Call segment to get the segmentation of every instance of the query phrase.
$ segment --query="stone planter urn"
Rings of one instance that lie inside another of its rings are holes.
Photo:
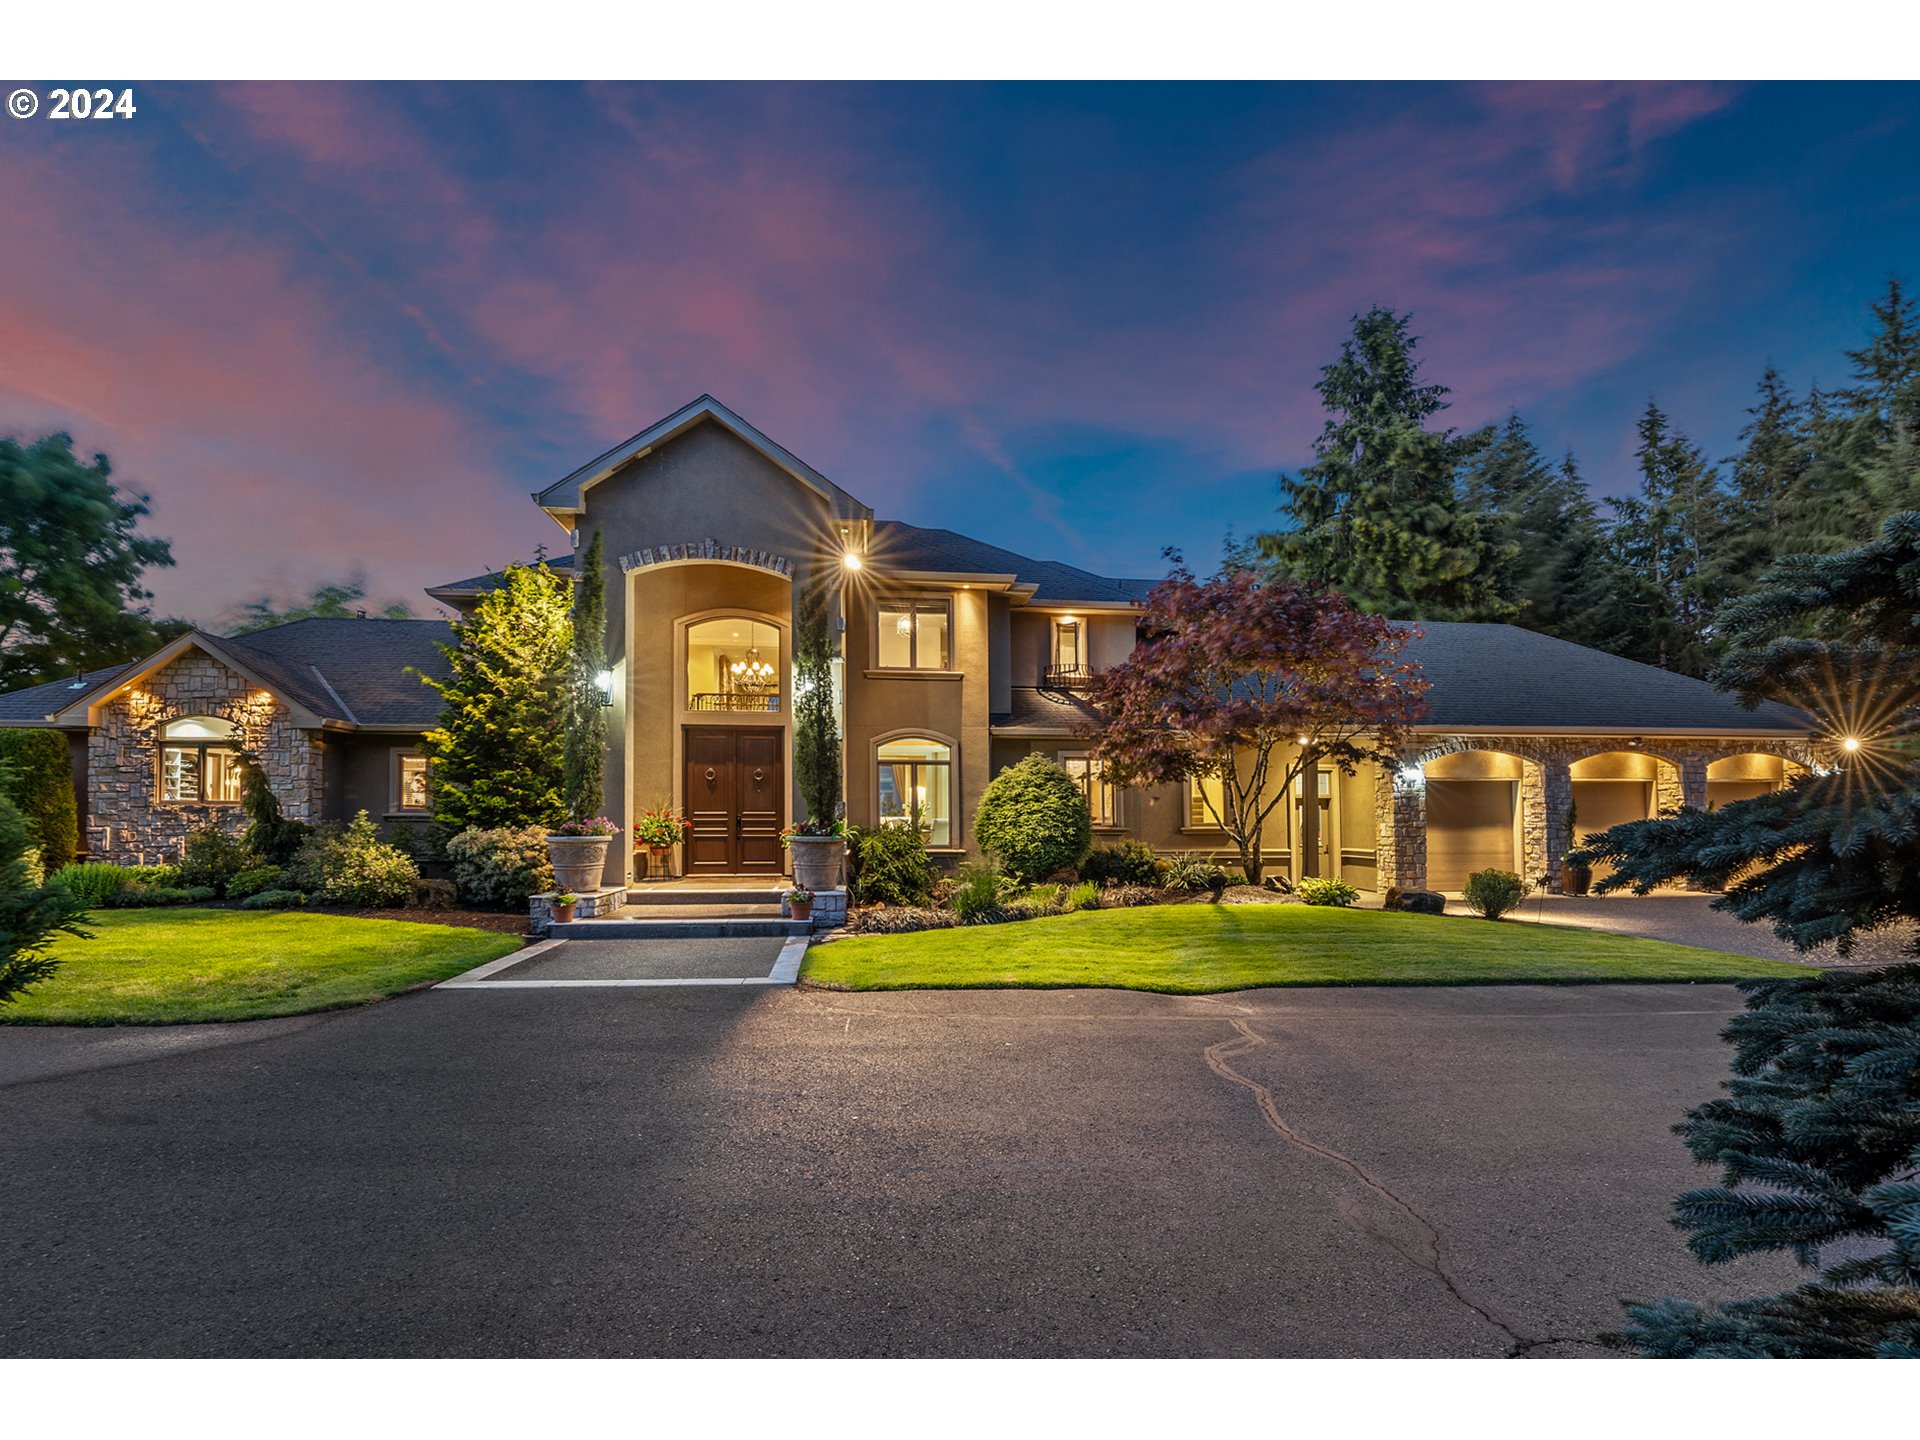
[[[794,886],[816,892],[837,888],[840,884],[846,846],[843,837],[792,835],[790,840]]]
[[[576,836],[548,835],[547,842],[557,889],[588,893],[602,890],[606,856],[615,836]]]

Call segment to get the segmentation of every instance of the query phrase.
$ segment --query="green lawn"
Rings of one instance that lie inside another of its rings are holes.
[[[1201,993],[1267,986],[1715,981],[1808,973],[1805,967],[1643,939],[1511,920],[1501,922],[1295,905],[1199,905],[1086,912],[1011,924],[843,939],[810,949],[801,978],[814,983],[856,990],[995,987],[1113,987],[1177,993]]]
[[[84,922],[94,938],[61,937],[53,952],[65,963],[54,975],[0,1010],[0,1023],[74,1024],[169,1023],[243,1020],[292,1015],[358,1004],[453,975],[519,948],[518,937],[475,929],[309,913],[170,909],[98,911]]]

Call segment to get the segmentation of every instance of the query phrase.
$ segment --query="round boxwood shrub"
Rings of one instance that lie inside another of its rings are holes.
[[[445,851],[459,895],[472,904],[510,908],[524,907],[531,895],[553,889],[555,882],[546,842],[546,831],[536,826],[522,827],[470,828],[456,833],[446,841]]]
[[[989,784],[974,817],[975,836],[984,851],[997,858],[1010,874],[1029,885],[1062,870],[1076,870],[1092,850],[1091,818],[1086,800],[1076,782],[1046,756],[1035,752],[999,773]]]
[[[50,730],[0,730],[0,792],[13,802],[27,822],[29,847],[37,849],[46,874],[54,873],[72,862],[78,843],[77,812],[67,736]]]
[[[1517,874],[1495,868],[1472,873],[1466,881],[1464,896],[1470,908],[1481,917],[1496,921],[1519,905],[1525,893],[1524,883]]]
[[[1098,846],[1092,849],[1080,866],[1080,878],[1103,887],[1109,885],[1160,885],[1166,867],[1149,844],[1136,840],[1129,840],[1118,844]]]
[[[181,884],[193,888],[208,888],[220,894],[230,880],[259,863],[239,838],[211,824],[188,835],[183,845],[179,865]]]

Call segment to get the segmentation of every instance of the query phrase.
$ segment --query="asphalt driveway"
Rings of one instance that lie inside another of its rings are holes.
[[[435,991],[207,1045],[68,1047],[52,1032],[0,1031],[0,1182],[0,1355],[1577,1355],[1618,1318],[1617,1297],[1748,1292],[1780,1283],[1791,1267],[1765,1260],[1704,1272],[1665,1222],[1671,1195],[1704,1179],[1666,1129],[1726,1073],[1716,1032],[1739,1003],[1730,988],[1613,986],[1280,991],[1185,999],[1116,992],[834,993],[759,989]],[[23,1040],[36,1063],[4,1063]]]

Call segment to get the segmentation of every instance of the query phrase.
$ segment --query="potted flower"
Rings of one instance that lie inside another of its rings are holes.
[[[690,823],[682,813],[663,803],[643,811],[634,820],[634,834],[636,849],[644,847],[648,856],[647,878],[665,878],[671,875],[670,859],[671,847],[682,843],[691,827]]]
[[[797,921],[808,921],[811,917],[811,912],[815,897],[814,891],[802,885],[798,885],[786,892],[784,897],[792,918]]]
[[[791,851],[793,876],[796,886],[814,890],[835,888],[841,884],[841,870],[846,850],[846,827],[844,821],[838,819],[822,822],[810,819],[787,826],[781,833],[782,846]]]
[[[552,896],[551,903],[552,918],[555,923],[567,923],[573,920],[579,896],[570,890],[563,889]]]
[[[562,890],[601,890],[607,853],[614,838],[621,832],[608,817],[600,816],[587,819],[569,819],[549,832],[547,842],[557,885]]]

